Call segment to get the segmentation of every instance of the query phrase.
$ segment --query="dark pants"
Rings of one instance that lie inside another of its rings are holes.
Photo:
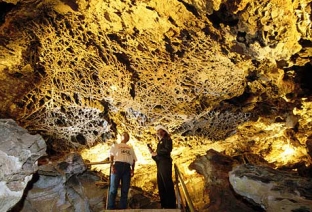
[[[157,179],[159,194],[162,208],[176,208],[176,199],[172,177],[172,162],[171,158],[167,158],[165,159],[160,159],[157,163]]]
[[[115,209],[115,201],[119,184],[120,184],[121,181],[121,196],[120,200],[119,209],[126,209],[128,204],[127,200],[128,198],[128,193],[130,186],[131,171],[129,163],[119,162],[115,162],[114,167],[116,169],[117,173],[115,174],[111,174],[110,188],[109,192],[108,205],[108,209]]]

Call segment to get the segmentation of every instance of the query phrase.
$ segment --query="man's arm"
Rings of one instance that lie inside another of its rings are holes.
[[[135,164],[135,160],[133,160],[131,171],[131,177],[134,176],[134,172]]]
[[[110,162],[111,169],[111,173],[115,174],[114,173],[116,172],[114,166],[114,157],[112,154],[110,157],[111,164]]]

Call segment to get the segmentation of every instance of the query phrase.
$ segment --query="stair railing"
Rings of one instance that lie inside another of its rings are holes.
[[[176,190],[178,193],[178,203],[179,209],[181,206],[179,205],[182,205],[182,210],[188,212],[197,212],[190,197],[190,196],[181,174],[176,164],[174,164],[175,175],[176,181]],[[179,185],[179,183],[181,186],[181,191]],[[183,198],[182,196],[181,194],[183,194]]]

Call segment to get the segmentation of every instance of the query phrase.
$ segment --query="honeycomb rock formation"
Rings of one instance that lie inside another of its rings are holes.
[[[309,61],[307,53],[310,47],[302,44],[310,39],[309,1],[284,2],[276,1],[263,1],[259,3],[216,1],[173,2],[151,1],[140,2],[126,1],[101,1],[1,1],[5,8],[1,28],[1,86],[2,114],[15,118],[27,129],[37,131],[69,148],[76,148],[81,145],[91,145],[111,136],[111,132],[121,131],[126,129],[139,136],[143,133],[147,140],[152,127],[158,123],[165,123],[171,131],[186,135],[197,135],[214,140],[224,139],[236,131],[236,126],[250,119],[252,107],[242,111],[242,105],[230,105],[232,112],[226,111],[219,103],[244,95],[251,97],[243,99],[239,103],[249,105],[259,101],[267,101],[271,98],[278,99],[294,91],[295,86],[280,68],[284,68],[295,65],[304,65]],[[51,148],[58,149],[57,145],[51,144]]]
[[[195,16],[182,5],[177,3],[175,12],[170,7],[152,2],[138,4],[129,2],[116,4],[125,8],[116,8],[105,3],[99,4],[93,2],[77,5],[80,11],[75,11],[62,4],[48,2],[37,5],[37,13],[31,13],[32,17],[26,17],[28,11],[20,11],[20,21],[27,22],[22,26],[16,26],[12,22],[7,26],[2,26],[5,32],[13,29],[14,38],[5,45],[12,45],[12,54],[3,51],[7,64],[1,69],[13,72],[7,80],[28,77],[25,87],[19,87],[17,91],[20,96],[13,101],[8,97],[2,109],[14,116],[27,128],[41,132],[56,139],[92,145],[102,135],[110,130],[112,115],[115,124],[126,123],[129,130],[145,129],[157,122],[166,122],[171,129],[190,120],[201,126],[202,121],[200,117],[205,117],[216,104],[223,100],[238,96],[244,92],[245,78],[245,70],[233,63],[227,55],[222,53],[220,45],[203,31],[204,27],[211,27],[208,23],[200,23]],[[120,18],[112,15],[127,8],[134,11],[130,14],[124,13]],[[168,16],[183,13],[186,20],[180,20],[180,16],[167,20]],[[17,58],[22,63],[18,71]],[[234,123],[238,117],[232,113]],[[11,55],[21,55],[13,60]],[[139,16],[150,17],[146,21]],[[9,35],[5,34],[3,41]],[[8,85],[4,90],[10,89]],[[69,11],[63,11],[66,7]],[[10,13],[6,16],[10,19]],[[100,9],[105,7],[109,10]],[[59,11],[60,6],[63,10]]]

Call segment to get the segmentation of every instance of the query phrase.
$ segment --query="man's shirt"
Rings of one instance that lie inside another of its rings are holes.
[[[137,158],[135,153],[132,147],[127,144],[123,143],[118,143],[120,144],[115,144],[111,147],[110,151],[110,155],[113,156],[114,156],[114,161],[125,162],[129,163],[131,166],[133,163],[133,161],[137,161]]]

